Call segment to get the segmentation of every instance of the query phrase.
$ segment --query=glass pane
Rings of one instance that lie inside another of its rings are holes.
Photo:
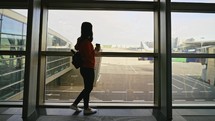
[[[215,102],[215,59],[211,58],[172,58],[172,86],[173,104],[205,104],[210,104],[210,103],[214,104]]]
[[[13,35],[9,34],[1,34],[1,46],[0,50],[16,51],[23,51],[25,50],[26,40],[26,36]]]
[[[73,48],[76,43],[77,39],[80,35],[81,31],[81,24],[86,21],[91,22],[93,26],[93,45],[100,43],[103,52],[119,52],[123,51],[128,52],[154,52],[154,36],[153,31],[154,33],[154,29],[153,22],[154,24],[153,12],[131,11],[95,11],[73,10],[49,10],[49,14],[48,27],[53,31],[55,31],[55,34],[51,34],[47,39],[48,47],[61,47],[61,44],[54,44],[55,42],[54,36],[60,35],[68,39],[61,39],[71,43],[71,48]]]
[[[71,57],[65,56],[49,56],[47,57],[46,72],[46,78],[47,78],[61,72],[61,71],[65,71],[65,69],[69,68],[71,65]]]
[[[170,0],[173,2],[187,2],[200,3],[215,3],[215,1],[213,0]]]
[[[72,48],[71,47],[72,43],[70,42],[62,36],[55,32],[52,32],[54,31],[49,29],[47,39],[47,51],[71,51]]]
[[[4,14],[2,17],[2,31],[0,32],[5,33],[14,34],[18,35],[22,35],[22,31],[23,27],[22,28],[23,25],[21,24],[24,24],[12,18],[6,17]]]
[[[214,51],[212,51],[215,45],[215,30],[214,32],[215,24],[215,14],[205,13],[172,13],[172,52],[175,53],[215,53]]]
[[[0,101],[19,101],[23,99],[23,95],[24,79],[24,73],[25,61],[25,57],[20,55],[0,55],[1,59],[0,57]]]
[[[26,42],[27,24],[26,26],[27,21],[27,17],[22,15],[22,14],[17,13],[16,10],[6,9],[0,9],[1,26],[0,29],[0,50],[15,51],[25,51]],[[26,12],[28,11],[26,10],[21,10]]]
[[[154,97],[154,92],[153,73],[154,67],[153,59],[149,59],[141,60],[136,57],[135,58],[121,57],[96,57],[96,67],[95,71],[96,77],[94,83],[94,88],[91,94],[91,102],[109,102],[116,103],[122,102],[126,104],[149,104],[153,105]],[[76,98],[83,88],[83,80],[80,74],[79,69],[77,70],[72,66],[67,70],[60,74],[60,72],[48,77],[46,80],[46,91],[45,98],[47,102],[72,102]]]

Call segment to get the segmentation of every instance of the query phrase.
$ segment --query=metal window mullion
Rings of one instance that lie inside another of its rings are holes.
[[[0,51],[0,55],[24,55],[25,56],[26,55],[26,51]]]
[[[215,54],[196,54],[198,53],[194,54],[189,53],[191,54],[187,53],[172,53],[172,58],[215,58]]]
[[[1,34],[9,35],[18,36],[25,36],[23,35],[17,34],[5,33],[2,32]]]
[[[37,96],[37,106],[39,106],[44,105],[45,99],[45,91],[46,85],[45,87],[46,81],[46,56],[44,56],[41,52],[46,50],[47,43],[48,25],[48,14],[47,3],[46,5],[45,1],[42,1],[41,17],[40,22],[41,20],[40,28],[40,32],[39,47],[38,70],[38,82],[37,93],[38,91]]]
[[[99,57],[156,57],[159,55],[156,53],[138,53],[122,52],[101,52],[101,56]],[[59,52],[55,51],[43,51],[42,50],[41,55],[46,56],[72,56],[72,53],[70,52],[61,52],[57,51]]]
[[[102,52],[101,55],[101,57],[152,57],[156,58],[158,54],[156,53],[128,53],[124,52],[126,53],[116,52]]]
[[[0,8],[3,9],[27,9],[28,4],[28,0],[17,0],[10,2],[12,1],[7,0],[3,1],[5,0],[1,0],[0,3]]]
[[[171,4],[171,11],[174,12],[196,12],[211,13],[211,12],[214,13],[215,11],[215,3],[181,3],[183,2],[179,3],[174,2],[172,3]]]
[[[1,47],[25,47],[24,45],[18,46],[20,45],[13,45],[9,46],[11,45],[7,46],[8,45],[4,46],[0,46]]]
[[[158,107],[161,105],[161,101],[160,99],[161,95],[160,91],[161,93],[160,83],[161,85],[160,79],[161,81],[160,76],[160,70],[161,72],[160,63],[160,9],[159,7],[161,6],[157,5],[159,6],[155,9],[154,14],[154,52],[158,54],[157,55],[155,59],[154,57],[154,83],[153,81],[154,85],[154,104],[157,108]],[[158,1],[160,0],[156,0],[154,1]]]
[[[63,0],[48,0],[46,3],[48,7],[48,9],[69,9],[90,10],[124,10],[128,11],[129,10],[148,11],[152,11],[154,10],[156,6],[156,2],[146,1],[81,1]]]
[[[1,41],[2,41],[1,37],[2,27],[2,14],[0,14],[0,44],[1,46]]]

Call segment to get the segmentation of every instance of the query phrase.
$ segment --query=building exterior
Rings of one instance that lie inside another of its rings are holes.
[[[0,100],[8,101],[9,100],[13,101],[14,100],[22,100],[23,98],[23,90],[24,74],[25,60],[25,56],[17,55],[1,55],[0,66],[0,77],[1,85]],[[24,16],[12,10],[8,9],[1,9],[0,12],[0,21],[1,25],[0,34],[0,50],[7,51],[21,51],[26,50],[25,45],[26,47],[27,22],[27,18]],[[73,68],[71,64],[71,57],[66,57],[62,58],[62,56],[57,56],[53,57],[48,57],[47,59],[46,72],[46,77],[50,81],[47,81],[47,83],[51,81],[64,74]],[[47,50],[50,51],[70,51],[72,48],[72,43],[68,40],[59,34],[50,29],[48,31],[47,46]],[[66,71],[64,72],[62,74],[62,71]],[[61,73],[60,75],[58,74]]]

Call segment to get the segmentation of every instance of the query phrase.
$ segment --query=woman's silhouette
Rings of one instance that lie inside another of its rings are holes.
[[[75,49],[80,52],[82,59],[83,62],[80,68],[80,72],[83,78],[84,82],[84,88],[82,91],[70,107],[70,108],[80,112],[82,109],[78,107],[79,102],[83,99],[84,101],[84,113],[85,115],[89,114],[93,114],[97,112],[97,110],[89,107],[89,102],[90,92],[92,91],[93,87],[94,80],[95,78],[95,74],[94,70],[95,66],[95,58],[96,52],[97,54],[100,49],[100,47],[95,47],[95,50],[92,44],[93,38],[92,24],[88,22],[83,22],[81,26],[81,35],[77,40],[77,42],[75,46]]]

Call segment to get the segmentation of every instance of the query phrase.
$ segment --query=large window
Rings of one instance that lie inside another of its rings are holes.
[[[92,92],[91,98],[92,102],[103,103],[105,102],[110,103],[139,104],[141,105],[146,104],[154,105],[154,57],[145,57],[144,53],[154,53],[154,37],[153,33],[154,29],[153,22],[153,12],[129,11],[98,11],[70,10],[49,10],[48,23],[49,31],[47,39],[47,51],[70,51],[70,49],[74,49],[77,39],[80,35],[81,31],[81,24],[86,21],[91,22],[93,26],[93,46],[97,43],[101,43],[102,52],[119,52],[128,53],[128,56],[114,57],[96,57],[96,66],[95,70],[96,76],[94,84],[94,89]],[[74,100],[83,88],[83,80],[80,74],[79,70],[75,69],[71,64],[71,57],[57,56],[51,56],[47,55],[46,72],[46,79],[45,98],[46,102],[70,102]],[[143,53],[143,56],[137,57],[138,56],[128,57],[134,53]],[[71,46],[65,46],[71,43]]]
[[[203,104],[207,104],[214,103],[215,87],[215,77],[214,58],[203,58],[200,54],[204,54],[206,55],[215,53],[214,48],[215,50],[215,32],[212,30],[215,26],[215,15],[210,13],[178,13],[174,12],[176,13],[172,13],[172,52],[175,54],[185,54],[186,57],[181,56],[180,58],[172,58],[172,86],[173,104],[199,104],[197,103]],[[196,55],[196,58],[186,56],[192,56],[193,54]]]
[[[11,52],[13,54],[9,55],[6,55],[0,54],[0,101],[21,101],[23,98],[24,77],[25,59],[25,55],[20,54],[16,55]],[[5,9],[0,9],[0,52],[3,51],[16,51],[18,52],[25,51],[26,45],[26,41],[27,27],[26,23],[27,21],[27,17],[21,14],[16,12],[16,10]],[[25,13],[28,11],[24,10],[17,10],[18,11],[22,11]]]

